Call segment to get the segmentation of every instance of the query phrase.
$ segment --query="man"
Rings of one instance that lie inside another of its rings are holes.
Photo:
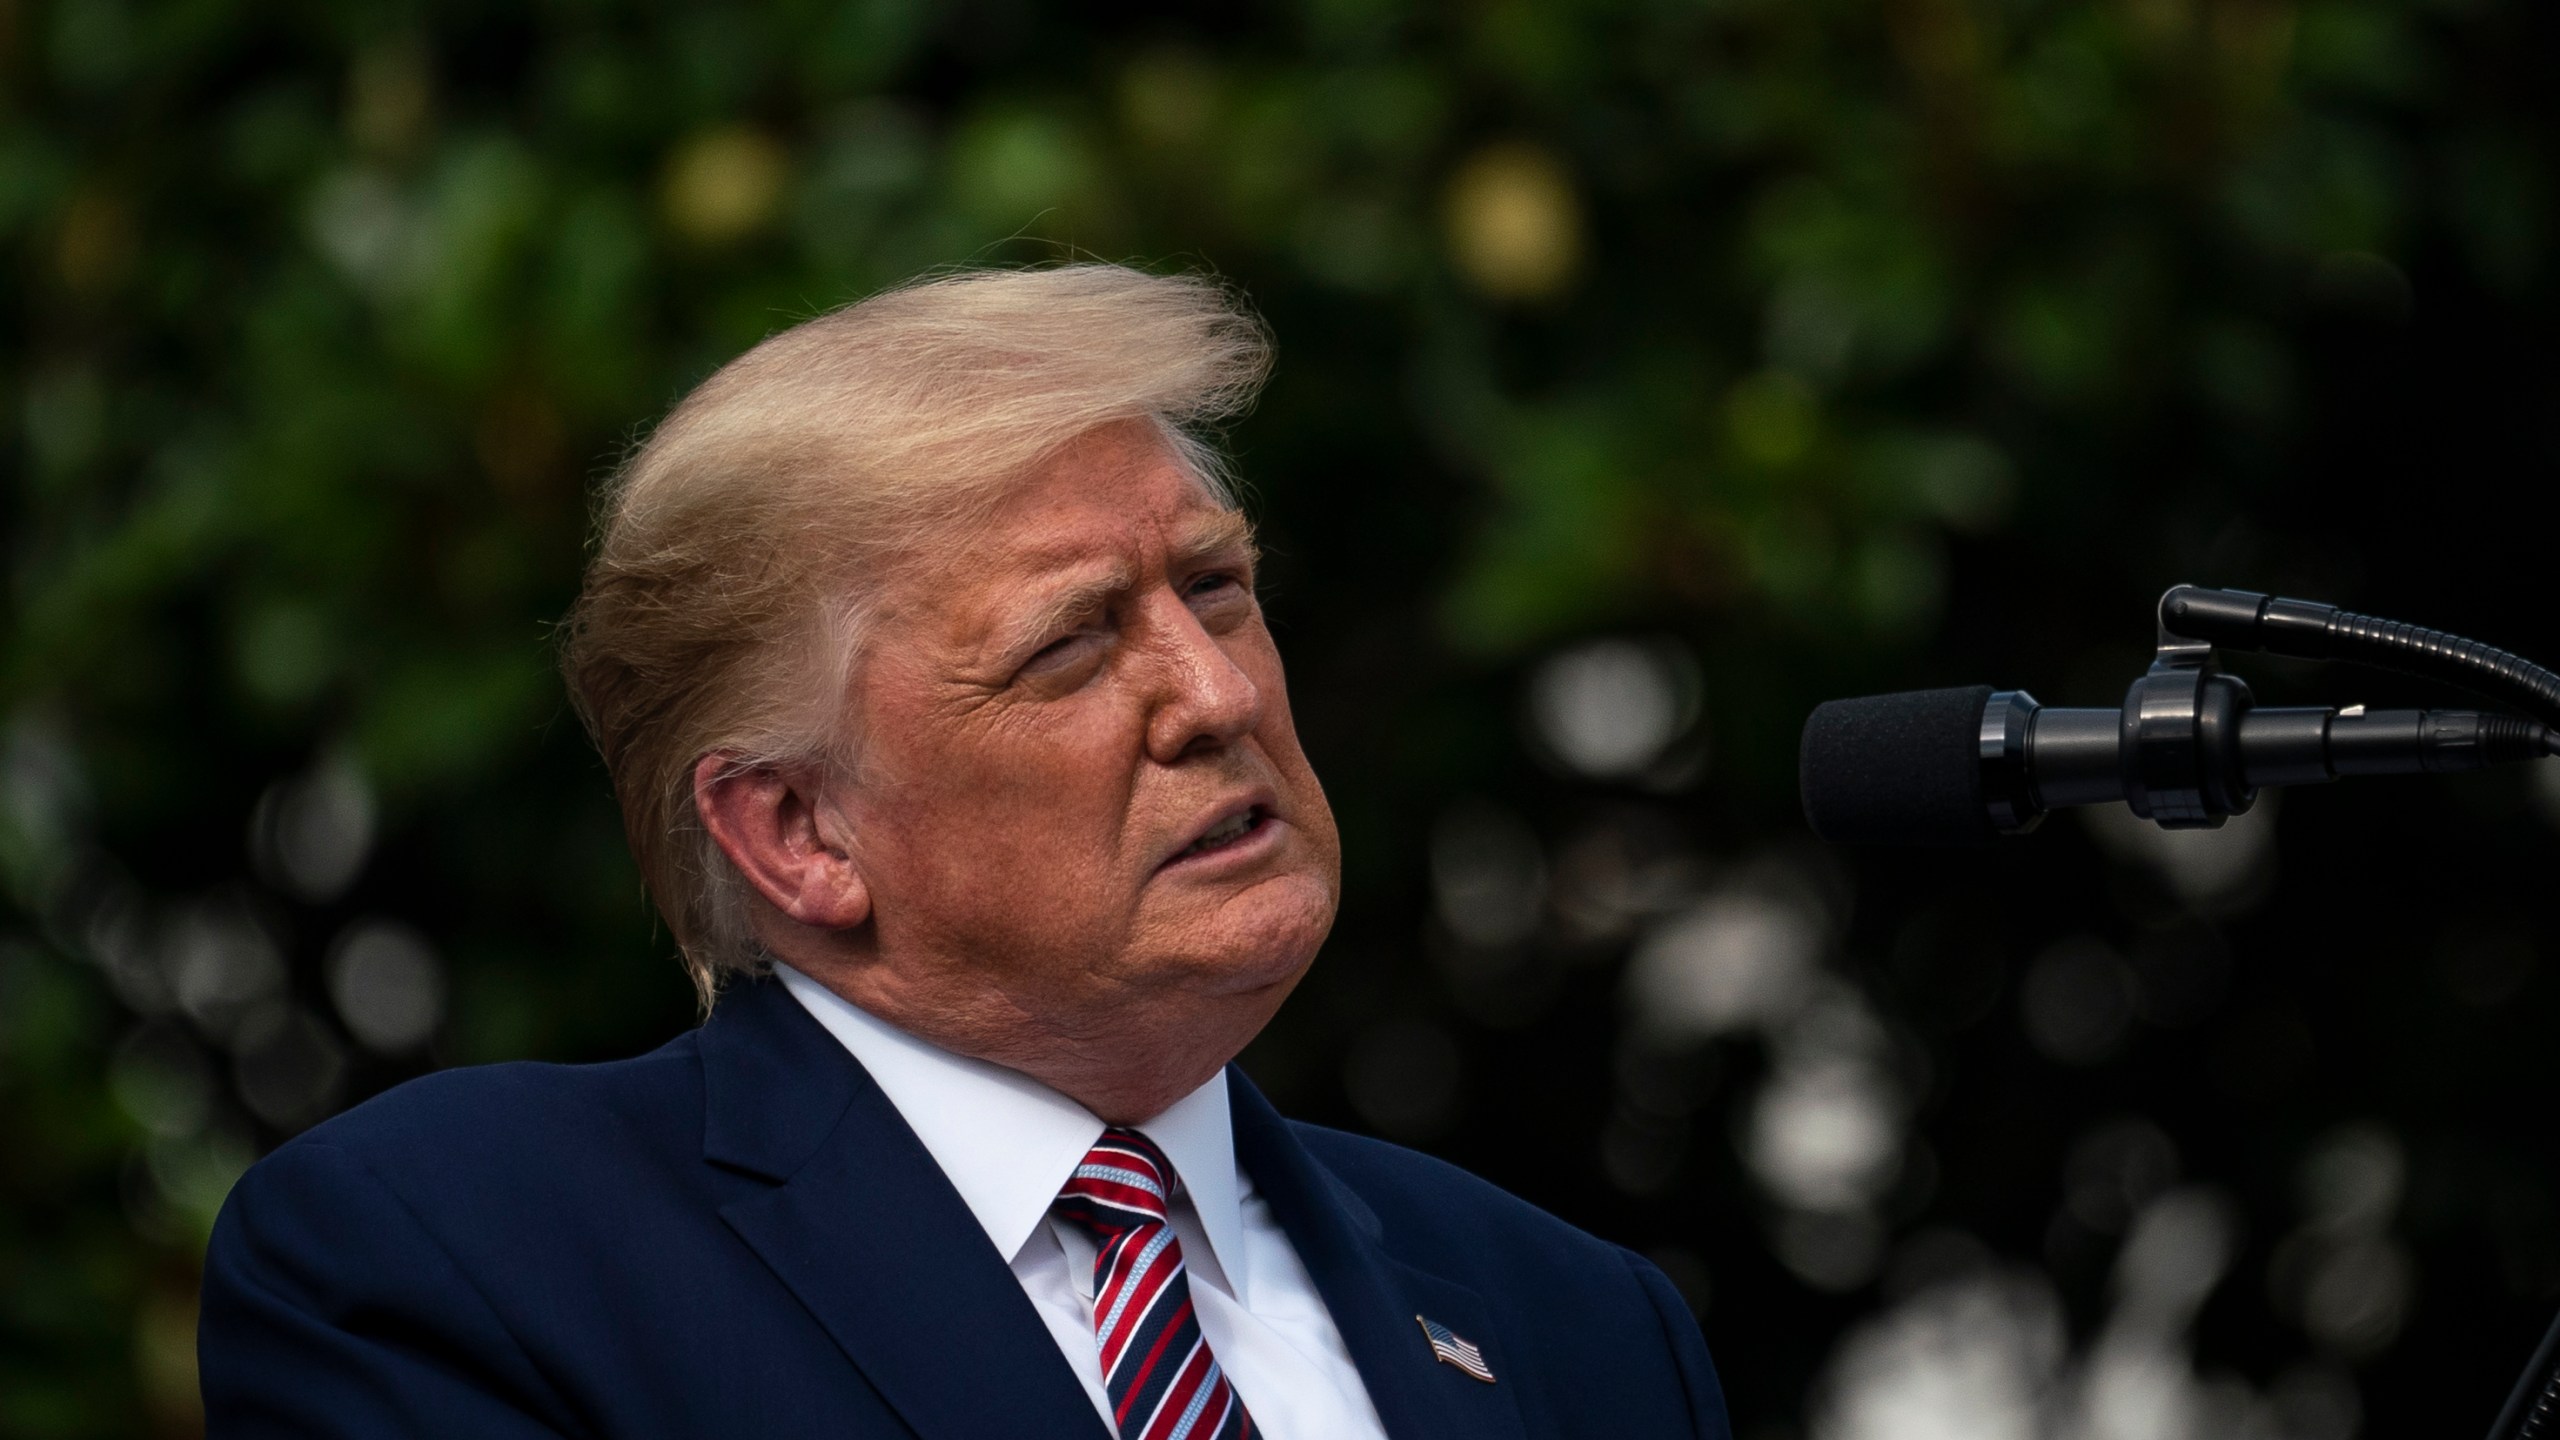
[[[1249,401],[1268,362],[1260,327],[1208,283],[1078,266],[949,276],[893,291],[772,338],[703,383],[661,425],[615,486],[565,648],[570,688],[610,768],[644,876],[703,994],[706,1023],[651,1055],[615,1065],[454,1070],[407,1085],[289,1142],[240,1182],[209,1252],[200,1348],[212,1436],[610,1436],[1241,1437],[1727,1436],[1722,1398],[1695,1323],[1657,1270],[1453,1169],[1388,1145],[1282,1121],[1230,1062],[1296,985],[1333,920],[1338,846],[1326,801],[1294,735],[1279,659],[1255,597],[1253,540],[1199,431]]]

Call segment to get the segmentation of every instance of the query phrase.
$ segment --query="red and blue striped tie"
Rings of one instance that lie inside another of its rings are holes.
[[[1197,1322],[1178,1239],[1166,1221],[1174,1171],[1154,1144],[1132,1130],[1108,1128],[1061,1190],[1055,1212],[1089,1233],[1097,1243],[1094,1314],[1103,1380],[1121,1440],[1242,1440],[1253,1433],[1247,1412],[1209,1349]]]

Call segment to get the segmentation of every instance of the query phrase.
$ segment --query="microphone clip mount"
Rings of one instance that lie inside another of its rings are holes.
[[[2241,723],[2255,701],[2247,683],[2219,669],[2211,641],[2180,633],[2171,627],[2171,601],[2184,587],[2165,593],[2158,607],[2156,653],[2149,671],[2130,685],[2122,708],[2124,731],[2120,751],[2125,763],[2125,799],[2133,812],[2166,828],[2213,828],[2252,807],[2257,791],[2246,782],[2239,749]]]

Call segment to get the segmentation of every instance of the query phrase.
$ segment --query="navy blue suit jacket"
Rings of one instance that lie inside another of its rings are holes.
[[[1106,1436],[1084,1390],[1001,1257],[913,1133],[859,1064],[776,983],[740,985],[701,1028],[638,1060],[581,1067],[520,1064],[448,1071],[404,1085],[291,1141],[250,1171],[225,1205],[208,1254],[199,1347],[211,1437],[837,1436],[962,1440]],[[1399,1440],[1729,1436],[1720,1388],[1693,1317],[1657,1269],[1453,1168],[1395,1146],[1283,1120],[1240,1074],[1230,1074],[1238,1155],[1320,1289],[1390,1435]],[[1480,1346],[1498,1380],[1488,1385],[1433,1357],[1415,1316],[1426,1315]]]

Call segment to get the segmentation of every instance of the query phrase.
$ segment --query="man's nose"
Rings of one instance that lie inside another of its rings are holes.
[[[1150,757],[1160,764],[1172,765],[1193,752],[1227,746],[1257,728],[1263,713],[1262,690],[1181,600],[1168,595],[1150,627],[1148,650],[1155,681],[1156,702],[1149,718],[1147,740]]]

